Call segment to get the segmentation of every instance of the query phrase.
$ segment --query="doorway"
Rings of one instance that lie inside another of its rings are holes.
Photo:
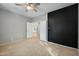
[[[40,22],[28,22],[27,25],[27,40],[29,38],[38,37],[39,40],[40,38],[40,34],[39,36],[40,32],[39,30]]]

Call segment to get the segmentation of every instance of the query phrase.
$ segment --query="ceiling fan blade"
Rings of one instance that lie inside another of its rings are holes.
[[[26,4],[22,3],[18,4],[20,3],[18,3],[14,3],[19,6],[24,6]]]
[[[21,6],[22,7],[27,8],[27,4],[26,3],[22,3],[20,4],[16,3],[17,6]]]
[[[35,3],[35,5],[40,5],[40,3]]]
[[[33,9],[35,8],[31,9],[35,12],[37,12],[37,9]]]
[[[15,5],[22,6],[21,4],[15,3]]]
[[[40,5],[40,3],[28,3],[31,5]]]

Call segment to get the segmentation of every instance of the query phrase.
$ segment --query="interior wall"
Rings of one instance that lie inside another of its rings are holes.
[[[48,27],[47,24],[48,24],[47,19],[47,14],[46,14],[33,18],[34,23],[35,22],[39,22],[40,23],[38,31],[39,31],[40,39],[40,40],[47,41],[48,41],[48,37],[47,32],[48,34],[47,30],[48,32],[47,27]]]
[[[0,43],[14,41],[20,39],[26,38],[26,21],[30,19],[23,16],[12,13],[6,10],[0,9]]]
[[[54,11],[49,13],[48,16],[48,41],[60,44],[67,46],[74,47],[74,48],[78,48],[78,4],[75,4],[70,6]]]
[[[78,50],[79,48],[79,2],[78,4]]]

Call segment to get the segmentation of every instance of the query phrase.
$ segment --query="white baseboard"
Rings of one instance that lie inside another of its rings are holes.
[[[22,40],[25,40],[27,38],[21,38],[11,41],[0,41],[0,46],[8,44],[15,43]]]

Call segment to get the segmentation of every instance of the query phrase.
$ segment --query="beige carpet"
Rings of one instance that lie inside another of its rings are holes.
[[[54,44],[50,43],[41,41],[37,39],[29,39],[25,40],[26,39],[23,40],[15,43],[3,45],[0,45],[0,55],[7,56],[5,55],[10,56],[49,56],[54,55],[52,56],[63,55],[78,55],[78,53],[77,49],[66,47],[53,43]]]
[[[77,56],[78,54],[78,50],[74,48],[68,47],[61,45],[53,43],[41,41],[37,38],[35,37],[33,37],[33,38],[21,40],[22,41],[18,41],[14,43],[0,45],[0,55],[3,56]]]

